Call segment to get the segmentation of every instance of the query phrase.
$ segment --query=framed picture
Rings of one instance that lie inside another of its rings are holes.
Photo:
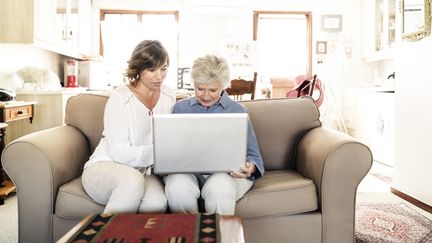
[[[341,31],[342,29],[342,15],[322,15],[321,18],[321,27],[322,31],[337,32]]]
[[[317,41],[316,44],[316,53],[319,54],[326,54],[327,52],[327,42],[325,41]]]

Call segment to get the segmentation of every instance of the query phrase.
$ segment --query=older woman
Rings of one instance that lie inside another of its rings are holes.
[[[250,121],[248,121],[248,137],[247,160],[242,168],[238,171],[234,171],[230,173],[219,173],[199,175],[193,174],[173,174],[165,176],[165,191],[171,212],[184,213],[194,213],[198,212],[198,200],[201,196],[205,202],[205,211],[208,213],[216,213],[230,215],[234,215],[236,201],[242,197],[253,185],[254,181],[259,178],[264,174],[263,162],[259,150],[255,134]],[[194,83],[195,93],[195,97],[186,98],[178,102],[173,109],[173,113],[248,113],[246,107],[231,99],[228,95],[225,90],[230,84],[230,78],[229,69],[227,61],[223,58],[211,55],[196,59],[193,65],[191,72],[191,77]],[[199,181],[202,177],[205,181],[201,189]]]

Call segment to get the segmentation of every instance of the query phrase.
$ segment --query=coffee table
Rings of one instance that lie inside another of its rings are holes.
[[[220,243],[244,243],[244,238],[242,222],[241,218],[239,216],[223,215],[219,215],[219,221]],[[62,238],[57,241],[57,243],[65,243],[73,237],[82,227],[88,223],[88,221],[92,219],[92,215],[89,215],[82,220],[62,237]]]

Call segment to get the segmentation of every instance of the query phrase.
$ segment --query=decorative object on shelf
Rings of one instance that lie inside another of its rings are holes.
[[[178,68],[177,71],[177,89],[180,89],[193,90],[193,86],[190,75],[190,68],[188,67],[186,68]]]
[[[322,31],[333,32],[340,32],[342,29],[342,15],[322,15],[321,18],[321,27]]]
[[[415,0],[402,0],[401,4],[402,26],[402,39],[409,41],[417,41],[429,35],[431,31],[431,0],[424,0],[424,4],[419,4],[419,1]]]
[[[325,41],[317,41],[316,44],[316,53],[319,54],[326,54],[327,52],[327,42]]]

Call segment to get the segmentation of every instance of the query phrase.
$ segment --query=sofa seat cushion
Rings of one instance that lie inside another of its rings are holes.
[[[236,215],[238,215],[245,219],[270,216],[282,216],[302,213],[317,210],[318,206],[317,192],[314,182],[293,170],[278,170],[276,171],[267,171],[263,177],[256,181],[252,189],[247,193],[237,202],[236,209]]]
[[[104,206],[96,203],[88,196],[83,187],[81,177],[79,177],[60,187],[58,192],[57,197],[55,208],[55,214],[60,217],[68,219],[81,219],[88,215],[98,213],[102,213],[104,209]]]

